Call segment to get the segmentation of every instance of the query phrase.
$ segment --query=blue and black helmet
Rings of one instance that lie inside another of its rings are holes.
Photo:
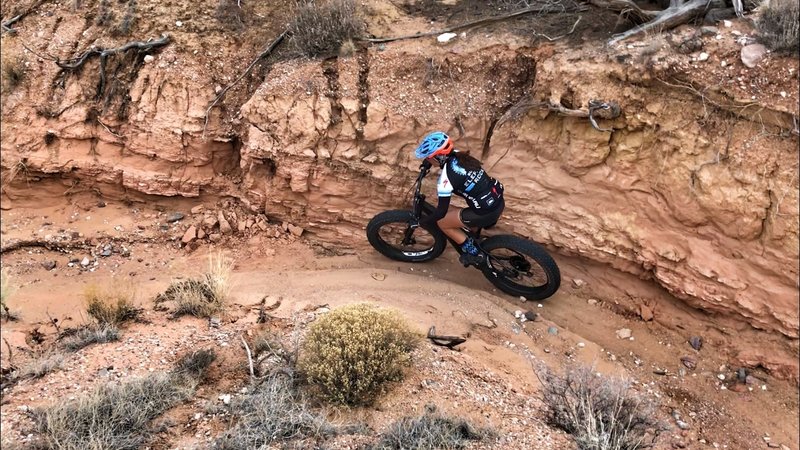
[[[448,155],[453,149],[453,143],[449,136],[443,132],[438,131],[427,134],[415,151],[415,156],[420,159],[428,158],[439,155]]]

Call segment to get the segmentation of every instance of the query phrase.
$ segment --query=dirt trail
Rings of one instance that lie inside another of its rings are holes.
[[[565,279],[560,292],[543,303],[523,302],[498,292],[473,270],[460,267],[450,250],[433,263],[416,265],[392,262],[365,245],[335,257],[331,250],[284,232],[276,239],[270,230],[254,237],[207,246],[190,253],[167,240],[129,244],[131,256],[100,258],[93,271],[67,265],[88,252],[66,255],[38,248],[3,255],[3,262],[21,286],[9,305],[23,315],[23,322],[3,324],[2,335],[14,346],[25,347],[26,333],[33,327],[52,333],[47,316],[61,319],[62,326],[73,326],[85,321],[81,294],[90,283],[102,286],[132,278],[137,284],[139,303],[147,309],[152,325],[135,325],[124,332],[123,343],[95,346],[78,353],[65,370],[37,382],[25,382],[4,397],[3,424],[19,432],[25,425],[16,408],[49,402],[56,391],[75,395],[104,380],[90,375],[104,366],[128,365],[126,376],[164,367],[194,339],[225,344],[227,367],[244,367],[244,355],[238,348],[236,336],[253,327],[261,299],[282,304],[273,314],[290,320],[322,306],[334,308],[348,303],[365,301],[397,308],[422,332],[435,325],[438,333],[469,336],[458,352],[427,347],[418,357],[419,371],[382,405],[384,412],[369,414],[371,426],[379,428],[399,414],[419,412],[425,403],[411,392],[436,380],[438,364],[452,364],[447,375],[456,379],[486,370],[497,377],[481,386],[501,390],[516,399],[531,398],[528,414],[538,415],[536,395],[539,384],[530,366],[537,360],[558,371],[573,364],[591,364],[600,372],[633,378],[643,392],[659,396],[665,421],[676,408],[692,428],[681,433],[676,427],[662,443],[683,442],[694,448],[702,441],[732,448],[759,448],[765,433],[794,449],[797,445],[797,386],[773,379],[760,370],[750,372],[762,380],[741,390],[734,380],[737,367],[728,367],[727,341],[733,338],[666,293],[641,280],[586,261],[557,257]],[[197,276],[206,268],[208,252],[224,249],[234,258],[234,308],[221,330],[209,329],[207,323],[193,318],[171,324],[162,313],[152,311],[152,298],[176,278]],[[144,235],[171,212],[109,204],[86,211],[70,206],[3,213],[4,243],[15,237],[51,234],[40,222],[68,223],[82,233],[108,234],[121,224]],[[443,389],[426,392],[426,399],[505,431],[509,440],[501,448],[520,448],[533,436],[549,436],[557,449],[566,444],[566,438],[532,417],[536,425],[510,422],[496,406],[481,406],[481,401]],[[238,377],[220,376],[184,414],[192,416],[197,405],[245,383],[243,370]],[[645,323],[634,309],[644,297],[654,312],[654,320]],[[520,323],[514,312],[530,310],[539,314],[537,321]],[[706,344],[698,353],[686,341],[692,334],[704,336]],[[694,371],[683,368],[679,358],[689,355],[699,361]],[[139,343],[136,351],[121,360],[119,347],[131,346],[130,341]],[[635,340],[618,340],[616,330],[630,328]],[[217,430],[220,425],[211,418],[197,429]],[[189,443],[193,438],[185,434],[171,437],[173,442]],[[57,268],[47,271],[42,261],[58,260]],[[147,357],[165,349],[171,353],[164,359]],[[667,375],[656,375],[653,370],[664,370]],[[124,236],[140,235],[122,230]]]

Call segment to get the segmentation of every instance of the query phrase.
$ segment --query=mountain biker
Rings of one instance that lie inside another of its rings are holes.
[[[435,223],[448,237],[461,246],[463,251],[459,259],[464,266],[473,265],[481,265],[487,257],[477,246],[476,242],[461,229],[464,226],[471,228],[488,228],[496,224],[504,208],[503,185],[486,174],[479,161],[465,152],[455,150],[453,142],[445,132],[436,131],[425,136],[415,151],[415,156],[424,160],[423,165],[437,163],[442,170],[437,184],[438,202],[435,212],[420,219],[420,225],[430,227]],[[469,208],[449,208],[452,193],[464,198]]]

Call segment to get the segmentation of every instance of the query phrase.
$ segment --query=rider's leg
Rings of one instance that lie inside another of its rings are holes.
[[[437,224],[444,233],[458,245],[462,245],[468,236],[460,228],[464,226],[460,218],[460,214],[461,208],[450,208],[445,217],[439,220]]]

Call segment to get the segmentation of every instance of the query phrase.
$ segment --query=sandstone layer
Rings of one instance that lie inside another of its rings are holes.
[[[154,54],[155,59],[132,67],[127,91],[101,108],[91,99],[97,84],[96,61],[78,75],[61,73],[52,62],[25,54],[41,75],[22,88],[3,94],[2,166],[4,170],[4,207],[37,195],[35,180],[67,179],[71,189],[87,189],[132,199],[143,194],[163,196],[232,196],[270,217],[299,224],[318,239],[354,245],[364,243],[363,226],[377,211],[405,206],[418,163],[410,156],[414,145],[428,130],[441,129],[455,136],[458,147],[480,157],[493,176],[504,182],[508,199],[503,228],[543,243],[558,252],[585,257],[651,280],[698,309],[742,318],[754,327],[798,338],[798,136],[791,133],[793,110],[763,103],[745,107],[723,91],[705,94],[675,83],[670,69],[631,64],[599,48],[580,57],[563,48],[484,44],[472,39],[445,48],[422,46],[412,41],[365,49],[348,58],[277,63],[231,122],[216,107],[205,129],[205,113],[217,86],[203,65],[173,44]],[[612,131],[596,131],[586,118],[558,115],[551,106],[583,111],[591,99],[618,102],[622,115],[599,123]],[[81,27],[54,23],[49,42],[81,42]]]

